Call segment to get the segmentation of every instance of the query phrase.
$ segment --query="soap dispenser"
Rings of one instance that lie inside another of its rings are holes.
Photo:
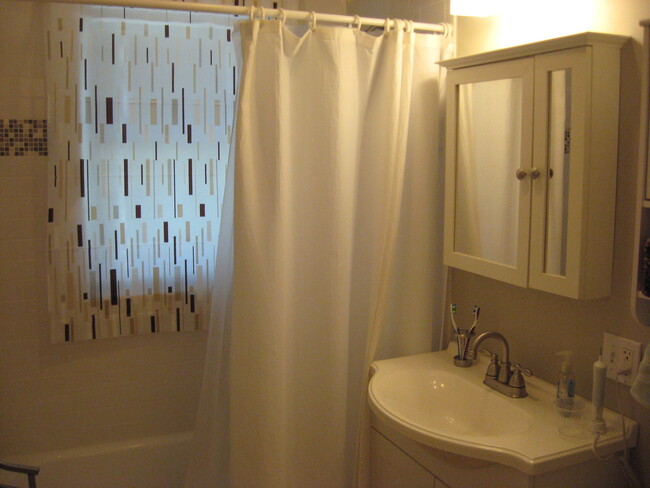
[[[572,351],[563,351],[556,354],[564,357],[558,375],[556,397],[556,403],[559,408],[571,408],[574,402],[575,392],[575,375],[571,361]]]

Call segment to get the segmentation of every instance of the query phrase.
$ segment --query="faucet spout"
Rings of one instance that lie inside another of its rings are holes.
[[[509,357],[509,346],[505,337],[501,334],[497,332],[485,332],[476,337],[467,352],[466,357],[469,363],[476,359],[479,346],[485,339],[493,339],[497,341],[501,344],[501,361],[498,360],[498,355],[492,352],[492,358],[484,379],[483,383],[489,387],[503,394],[512,398],[523,398],[527,396],[525,384],[521,373],[531,376],[532,372],[518,364],[511,368]]]
[[[494,339],[500,342],[502,347],[502,355],[501,353],[502,362],[509,365],[509,347],[508,343],[506,339],[503,335],[498,332],[485,332],[476,337],[476,338],[471,345],[467,353],[467,358],[472,360],[476,359],[478,347],[484,340],[489,339]]]

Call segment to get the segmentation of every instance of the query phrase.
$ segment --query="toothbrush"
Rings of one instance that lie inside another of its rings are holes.
[[[454,303],[450,304],[451,318],[452,324],[456,333],[458,334],[458,329],[457,325],[455,321],[456,309],[456,304],[452,304]]]
[[[473,308],[473,311],[474,321],[472,325],[467,333],[467,339],[463,353],[463,359],[466,358],[469,347],[471,336],[472,333],[476,326],[478,322],[480,312],[480,308],[476,304]]]
[[[450,304],[450,315],[452,324],[456,333],[457,344],[458,352],[458,357],[461,361],[463,358],[462,356],[463,352],[463,346],[462,348],[459,332],[457,325],[455,321],[456,309],[456,304]]]
[[[476,326],[478,321],[480,312],[480,308],[476,304],[473,309],[474,322],[473,323],[469,330],[468,334],[471,334]]]

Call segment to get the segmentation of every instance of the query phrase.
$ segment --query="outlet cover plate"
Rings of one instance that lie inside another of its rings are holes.
[[[607,378],[620,382],[630,387],[637,372],[641,357],[642,344],[636,341],[621,337],[608,333],[604,333],[602,359],[607,366]],[[618,375],[618,373],[624,370],[631,370],[627,373]]]

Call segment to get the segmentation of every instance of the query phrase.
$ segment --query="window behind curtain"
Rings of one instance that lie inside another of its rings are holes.
[[[57,342],[205,328],[209,309],[223,190],[233,115],[237,75],[230,17],[103,7],[52,5],[46,35],[50,158],[48,174],[48,279],[52,340]],[[209,24],[197,21],[209,17]]]

